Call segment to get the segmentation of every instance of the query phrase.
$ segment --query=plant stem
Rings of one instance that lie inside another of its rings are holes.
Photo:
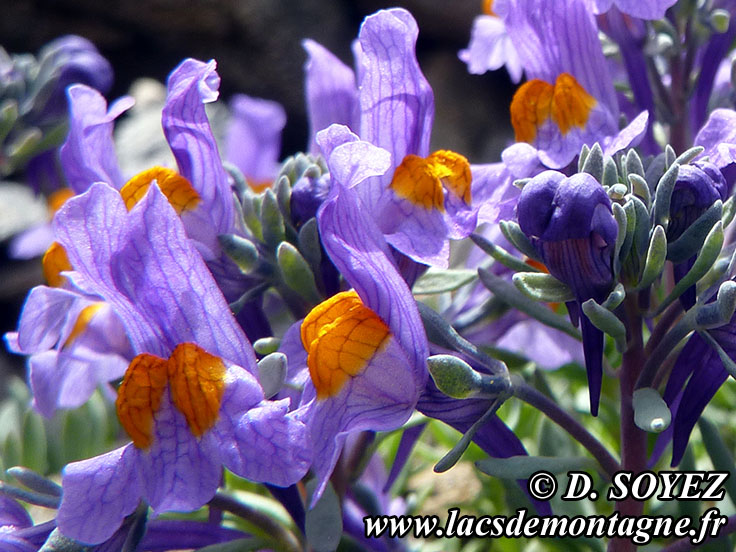
[[[278,545],[278,549],[290,552],[298,552],[302,550],[301,544],[292,532],[287,529],[262,512],[227,495],[218,491],[209,504],[213,507],[225,511],[227,511],[243,519],[262,530],[264,536],[274,543]]]
[[[555,402],[523,381],[520,377],[513,375],[512,380],[512,386],[515,396],[543,413],[556,423],[591,453],[591,454],[599,463],[608,477],[611,478],[613,474],[621,469],[618,462],[601,442],[597,439],[573,416],[559,407]]]
[[[625,304],[628,348],[623,355],[620,377],[620,402],[621,424],[620,430],[622,469],[637,474],[645,470],[646,466],[646,433],[634,424],[633,393],[645,359],[642,334],[642,319],[637,306],[638,302],[637,294],[626,297]],[[623,516],[640,516],[643,511],[643,502],[629,498],[617,502],[616,511]],[[635,550],[636,546],[629,538],[611,539],[609,546],[609,552],[626,552]]]
[[[696,545],[691,543],[690,538],[686,537],[676,541],[669,545],[661,549],[661,552],[684,552],[693,550],[724,536],[731,533],[736,532],[736,515],[728,516],[728,521],[720,529],[717,537],[710,537],[701,542]]]

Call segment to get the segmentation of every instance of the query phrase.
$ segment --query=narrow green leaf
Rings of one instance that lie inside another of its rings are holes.
[[[590,148],[587,144],[583,144],[583,145],[579,154],[577,172],[583,172],[583,167],[585,163],[590,152]]]
[[[664,175],[660,178],[655,191],[654,212],[654,220],[655,224],[659,224],[666,228],[668,224],[671,198],[677,179],[679,172],[679,164],[676,163],[672,164],[668,164],[668,168]]]
[[[597,470],[597,464],[593,459],[586,457],[561,457],[523,456],[519,455],[506,458],[486,458],[475,463],[478,469],[488,475],[500,478],[513,480],[526,479],[538,471],[545,471],[555,474],[565,473],[571,471],[593,471]]]
[[[635,389],[633,396],[634,421],[639,428],[647,432],[656,433],[660,433],[666,429],[671,424],[671,413],[669,408],[657,391],[650,387]]]
[[[640,198],[648,208],[651,206],[651,196],[648,185],[644,177],[637,174],[630,174],[628,177],[633,194]]]
[[[656,315],[662,312],[687,289],[693,285],[705,275],[717,259],[720,253],[723,243],[724,237],[722,224],[719,220],[713,227],[706,238],[702,247],[691,269],[675,286],[656,311]]]
[[[582,310],[591,322],[600,330],[614,338],[619,351],[624,351],[626,348],[626,330],[624,324],[609,310],[596,303],[594,299],[590,299],[582,303]]]
[[[706,236],[713,227],[715,223],[722,220],[722,202],[718,199],[714,204],[709,207],[701,216],[686,229],[678,239],[667,246],[667,259],[676,264],[684,262],[698,252],[702,245]]]
[[[500,221],[499,226],[505,237],[523,254],[532,259],[542,262],[534,247],[526,236],[521,230],[518,224],[512,221]]]
[[[675,162],[680,165],[684,165],[689,163],[697,157],[706,149],[702,146],[693,146],[684,152],[676,158]]]
[[[601,306],[611,311],[615,310],[618,306],[622,303],[626,296],[625,287],[620,283],[618,283],[609,295]]]
[[[496,296],[515,308],[538,320],[544,324],[557,329],[566,333],[577,339],[581,339],[580,332],[568,321],[545,306],[528,298],[517,289],[515,285],[497,276],[485,269],[479,269],[479,276],[484,285]]]
[[[319,501],[310,509],[306,513],[306,539],[312,550],[316,552],[331,552],[337,549],[343,531],[342,512],[339,499],[331,483],[328,483]],[[318,482],[314,479],[307,483],[307,494],[311,497]]]
[[[311,267],[314,274],[319,274],[321,271],[321,266],[322,255],[317,220],[313,217],[303,224],[298,233],[298,248]]]
[[[417,281],[412,290],[414,294],[421,295],[428,295],[454,291],[465,285],[469,284],[477,279],[477,271],[468,269],[438,269],[431,266]]]
[[[243,237],[233,234],[222,234],[218,236],[218,240],[223,250],[235,263],[244,274],[250,273],[257,267],[259,259],[259,253],[255,244],[251,241]]]
[[[481,249],[495,260],[505,266],[517,272],[540,272],[538,269],[526,263],[522,260],[512,255],[500,246],[494,244],[479,234],[471,234],[469,238]]]
[[[626,159],[625,164],[626,172],[629,178],[634,175],[639,176],[643,178],[645,175],[645,173],[641,159],[637,152],[633,149],[630,149],[626,155]]]
[[[729,472],[730,476],[725,480],[724,487],[732,503],[736,505],[736,467],[733,456],[731,452],[722,439],[720,433],[714,424],[702,415],[698,420],[699,427],[706,450],[716,471],[722,471]]]
[[[624,196],[628,191],[626,185],[619,183],[619,176],[615,161],[609,156],[605,156],[601,185],[611,188],[617,188],[618,190],[613,192],[620,198]],[[609,189],[609,196],[611,192]]]

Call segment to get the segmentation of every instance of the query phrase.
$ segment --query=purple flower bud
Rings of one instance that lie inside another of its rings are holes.
[[[522,190],[517,209],[518,218],[521,229],[529,237],[551,274],[569,286],[580,303],[592,297],[599,302],[605,298],[613,283],[612,254],[618,231],[617,224],[612,214],[610,199],[600,184],[590,175],[582,173],[567,177],[557,171],[545,171],[532,179]]]
[[[670,206],[670,220],[666,232],[669,243],[675,240],[693,223],[717,200],[725,200],[727,195],[727,183],[721,172],[714,164],[704,161],[700,161],[689,165],[684,165],[680,167],[677,180],[672,195]]]
[[[591,413],[597,415],[602,375],[603,334],[588,319],[579,306],[591,297],[600,304],[613,287],[614,279],[612,257],[619,228],[613,216],[610,199],[601,185],[590,174],[582,173],[567,177],[557,171],[545,171],[532,179],[523,188],[517,208],[518,221],[522,230],[531,241],[550,273],[570,287],[577,301],[569,305],[573,318],[580,315],[585,360],[589,386]]]
[[[291,197],[291,210],[293,221],[297,226],[300,226],[311,218],[316,216],[317,211],[322,203],[327,197],[329,190],[329,175],[325,174],[316,178],[306,175],[299,178],[292,188]]]

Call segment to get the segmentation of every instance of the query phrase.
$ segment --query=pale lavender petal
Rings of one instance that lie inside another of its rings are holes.
[[[472,74],[482,74],[489,70],[495,70],[505,66],[513,82],[518,83],[521,79],[523,69],[516,50],[507,33],[505,25],[502,19],[494,16],[482,15],[475,18],[471,32],[471,37],[468,48],[459,52],[459,58],[468,65],[468,71]]]
[[[31,290],[21,312],[18,329],[18,344],[21,352],[27,354],[45,351],[55,346],[71,329],[70,325],[73,324],[81,310],[92,302],[84,299],[77,293],[58,288],[52,288],[45,286],[37,286]]]
[[[235,473],[250,480],[258,482],[266,482],[283,487],[296,483],[306,474],[311,462],[311,447],[307,441],[307,427],[293,415],[288,413],[289,399],[275,401],[262,401],[259,406],[249,409],[236,423],[234,434],[230,439],[234,441],[236,449],[224,462],[226,467]]]
[[[307,366],[307,353],[301,340],[301,325],[303,320],[299,320],[290,326],[284,334],[280,344],[279,351],[287,356],[287,369],[286,382],[288,385],[283,387],[276,398],[290,398],[290,409],[295,409],[300,404],[302,397],[302,391],[310,378]],[[314,397],[310,396],[305,402],[309,402]]]
[[[576,362],[584,366],[583,348],[581,342],[563,333],[549,328],[534,320],[526,319],[514,325],[495,343],[495,347],[508,350],[523,356],[536,363],[543,369],[554,369],[571,362]]]
[[[644,136],[648,127],[649,113],[646,111],[642,111],[625,127],[616,135],[604,138],[601,142],[605,155],[612,155],[624,149],[638,145],[641,140]]]
[[[55,238],[51,223],[45,223],[22,232],[12,238],[8,248],[8,254],[11,258],[25,260],[41,256],[51,245]]]
[[[408,153],[426,157],[429,153],[429,143],[434,114],[434,103],[432,90],[421,71],[415,56],[415,45],[418,33],[416,22],[407,11],[397,8],[378,12],[365,19],[359,34],[361,56],[358,61],[363,65],[359,85],[361,114],[360,133],[361,139],[388,150],[392,157],[392,168],[396,168]],[[383,178],[370,180],[368,186],[362,188],[361,194],[369,209],[375,210],[392,178],[393,170],[389,170]]]
[[[558,75],[564,72],[573,75],[586,91],[602,103],[615,119],[618,109],[615,92],[601,47],[596,22],[585,0],[562,0],[551,2],[544,0],[510,0],[504,20],[506,27],[529,79],[541,79],[549,83],[554,83]]]
[[[118,193],[104,185],[96,185],[87,193],[70,200],[58,213],[56,231],[76,271],[71,274],[77,285],[89,293],[99,295],[111,304],[125,325],[135,352],[148,352],[166,358],[178,343],[194,342],[209,352],[238,364],[251,371],[255,370],[255,357],[252,348],[232,315],[226,302],[199,254],[185,234],[181,222],[156,185],[152,185],[145,197],[128,213]]]
[[[317,133],[334,123],[345,125],[357,132],[359,121],[358,93],[354,72],[329,51],[317,42],[308,39],[301,42],[309,57],[305,65],[305,81],[306,103],[309,118],[310,130],[310,152],[317,153],[317,144],[315,140]]]
[[[410,361],[406,353],[392,336],[383,349],[373,357],[357,377],[350,378],[336,396],[312,403],[308,424],[314,447],[313,467],[318,483],[311,500],[312,507],[321,495],[333,470],[348,433],[361,430],[389,430],[398,428],[408,419],[416,404],[415,383],[410,372]]]
[[[112,104],[109,109],[103,96],[94,89],[83,85],[70,86],[67,92],[70,104],[70,129],[65,142],[60,149],[60,158],[65,175],[70,187],[77,193],[82,193],[95,182],[105,182],[118,189],[125,183],[120,172],[112,136],[114,121],[119,115],[131,107],[135,101],[130,97],[123,97]]]
[[[141,494],[141,481],[135,465],[135,449],[131,444],[100,456],[67,465],[63,472],[62,480],[63,494],[57,518],[58,527],[65,536],[84,543],[95,544],[100,543],[110,538],[120,525],[126,515],[130,514],[138,505]]]
[[[190,511],[199,508],[213,497],[222,478],[220,444],[212,432],[205,432],[198,440],[192,433],[183,415],[173,406],[168,389],[164,394],[153,425],[153,442],[148,450],[135,449],[136,460],[140,471],[142,494],[156,514],[169,511]]]
[[[502,220],[507,220],[513,218],[516,205],[521,191],[513,185],[514,179],[504,163],[495,163],[484,165],[472,165],[473,182],[472,193],[473,201],[478,207],[478,223],[489,222],[494,224]]]
[[[724,108],[720,108],[713,111],[705,124],[695,137],[694,144],[702,146],[706,149],[702,154],[709,157],[711,162],[715,164],[718,168],[723,168],[732,162],[730,155],[724,155],[725,151],[718,147],[722,144],[736,144],[736,111]]]
[[[56,368],[57,372],[54,376],[58,395],[55,408],[68,409],[77,408],[88,400],[98,385],[122,378],[129,364],[129,360],[119,355],[111,353],[101,353],[85,347],[76,347],[72,352],[60,352]]]
[[[189,180],[202,199],[202,204],[196,209],[206,214],[214,235],[233,231],[234,210],[232,193],[207,116],[204,105],[217,99],[220,79],[216,72],[216,64],[213,60],[207,63],[192,59],[185,59],[170,75],[167,83],[168,95],[162,114],[164,132],[178,165],[180,173]]]
[[[332,179],[349,188],[357,185],[369,177],[383,175],[389,168],[391,161],[391,156],[386,150],[365,141],[361,141],[349,128],[343,125],[333,124],[326,129],[317,133],[316,141],[328,165]]]
[[[230,116],[225,137],[225,159],[237,166],[249,182],[256,184],[270,183],[277,174],[279,157],[281,148],[281,134],[286,122],[286,112],[280,104],[273,101],[236,94],[230,100]]]

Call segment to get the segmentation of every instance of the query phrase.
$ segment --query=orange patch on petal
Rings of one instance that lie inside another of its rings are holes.
[[[128,210],[132,209],[134,205],[144,197],[151,183],[155,180],[161,191],[166,197],[179,215],[185,211],[194,209],[200,201],[200,196],[189,181],[175,171],[164,167],[157,166],[140,173],[129,180],[123,187],[120,192]]]
[[[167,383],[168,373],[168,362],[160,357],[144,353],[137,356],[132,360],[126,372],[119,388],[116,403],[117,414],[121,424],[132,440],[135,446],[141,449],[147,449],[153,442],[153,426],[154,416],[160,407],[162,397]]]
[[[50,195],[47,199],[47,204],[49,209],[52,213],[56,213],[64,204],[67,200],[75,195],[74,191],[68,187],[64,187],[57,190]]]
[[[538,79],[531,80],[523,84],[515,93],[510,108],[512,125],[515,131],[515,141],[532,143],[536,137],[538,128],[551,118],[564,137],[573,127],[583,128],[587,122],[590,112],[597,102],[577,81],[573,76],[567,73],[563,73],[558,76],[554,85]]]
[[[46,251],[42,259],[42,268],[44,277],[47,283],[53,287],[60,287],[63,283],[65,279],[60,272],[73,270],[65,250],[58,242],[54,242]]]
[[[482,3],[482,11],[485,15],[496,16],[498,15],[493,11],[492,6],[493,8],[493,0],[483,0]]]
[[[577,81],[573,76],[567,73],[562,73],[557,78],[554,89],[554,94],[552,106],[552,117],[564,136],[573,127],[583,128],[587,122],[591,109],[596,105],[596,101]]]
[[[255,181],[248,179],[246,179],[248,185],[254,193],[260,193],[271,187],[274,182],[269,180],[263,181]]]
[[[225,384],[224,380],[226,368],[222,360],[218,357],[208,353],[193,343],[182,343],[175,348],[169,359],[168,372],[170,384],[172,401],[174,405],[185,417],[192,434],[198,437],[213,426],[218,419],[221,401]]]
[[[337,394],[342,388],[349,378],[357,376],[376,353],[383,347],[390,335],[390,330],[384,321],[372,310],[363,304],[355,291],[340,293],[328,299],[313,309],[304,319],[301,329],[302,342],[308,353],[307,362],[311,378],[317,392],[317,399],[321,400]]]
[[[105,304],[104,302],[97,302],[84,308],[79,314],[72,330],[65,342],[64,347],[69,346],[87,327],[95,315]]]
[[[447,150],[440,150],[424,158],[411,154],[405,157],[395,171],[390,186],[398,196],[426,209],[435,209],[444,213],[444,189],[463,200],[469,205],[471,198],[471,183],[472,177],[469,163],[465,157],[457,153]]]

